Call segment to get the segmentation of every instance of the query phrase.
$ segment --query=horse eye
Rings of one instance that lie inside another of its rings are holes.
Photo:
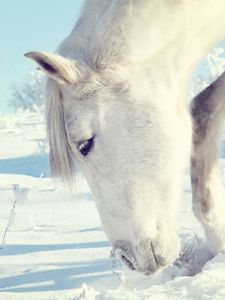
[[[94,143],[94,139],[93,137],[79,144],[78,149],[83,156],[87,156],[92,148],[93,148]]]

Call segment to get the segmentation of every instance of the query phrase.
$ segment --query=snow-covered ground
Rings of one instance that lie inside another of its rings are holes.
[[[0,300],[22,299],[31,300],[37,299],[42,300],[64,299],[68,300],[83,299],[89,300],[110,299],[132,300],[143,299],[225,299],[225,254],[220,254],[212,258],[203,241],[203,234],[200,226],[192,215],[190,184],[187,176],[179,217],[180,221],[180,233],[183,243],[183,253],[174,265],[151,277],[145,277],[124,268],[119,261],[110,258],[110,247],[101,225],[91,194],[85,181],[81,175],[77,174],[76,188],[70,193],[61,186],[54,184],[49,177],[48,153],[42,114],[26,112],[20,112],[10,116],[0,116],[0,256]],[[221,158],[221,171],[224,172],[224,164]]]

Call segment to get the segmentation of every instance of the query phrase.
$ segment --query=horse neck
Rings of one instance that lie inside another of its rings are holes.
[[[145,45],[151,48],[149,58],[147,59],[149,72],[162,77],[161,82],[166,82],[177,91],[178,98],[183,98],[185,94],[188,82],[194,69],[199,62],[210,50],[213,47],[225,37],[225,0],[217,0],[216,5],[214,0],[194,0],[172,1],[166,1],[162,0],[157,2],[158,8],[157,13],[158,15],[157,20],[154,31],[150,31],[153,37],[157,35],[156,41],[145,41]],[[149,22],[149,28],[153,27],[151,19]],[[160,67],[163,72],[157,72]],[[150,47],[151,43],[155,47]],[[158,0],[153,0],[153,2]]]
[[[177,44],[177,48],[180,53],[179,55],[176,55],[177,59],[177,63],[187,67],[191,71],[196,65],[210,50],[213,47],[225,37],[225,0],[212,1],[214,0],[185,0],[183,6],[183,10],[181,11],[177,10],[178,15],[183,19],[183,24],[180,28],[180,39]]]
[[[182,66],[186,71],[195,67],[198,62],[206,55],[208,51],[225,37],[225,0],[215,0],[187,0],[177,1],[157,0],[147,1],[145,12],[141,12],[144,21],[139,23],[139,19],[135,20],[135,17],[130,20],[131,24],[136,21],[138,30],[134,31],[133,39],[130,43],[133,53],[129,56],[137,60],[144,58],[153,59],[158,55],[164,56],[166,60],[174,61],[177,66]],[[140,5],[139,9],[143,11],[144,7]],[[137,17],[139,15],[136,11]],[[134,52],[137,56],[133,55]]]

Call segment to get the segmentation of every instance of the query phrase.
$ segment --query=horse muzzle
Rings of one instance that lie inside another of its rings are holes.
[[[172,250],[166,245],[159,244],[158,241],[151,240],[145,239],[147,240],[140,241],[132,244],[130,241],[117,241],[114,245],[113,249],[114,249],[115,256],[119,257],[122,261],[129,269],[134,270],[148,276],[154,273],[160,269],[165,267],[171,264],[176,258],[179,252],[179,245],[174,244]]]

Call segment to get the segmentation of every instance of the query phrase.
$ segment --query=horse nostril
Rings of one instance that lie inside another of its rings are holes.
[[[124,264],[130,269],[133,270],[137,270],[137,265],[136,260],[133,254],[132,247],[131,243],[126,241],[119,241],[114,244],[114,255],[121,259]]]
[[[136,270],[132,262],[131,263],[131,259],[130,261],[126,256],[122,254],[121,256],[120,256],[122,261],[130,268],[128,269],[135,270]]]

